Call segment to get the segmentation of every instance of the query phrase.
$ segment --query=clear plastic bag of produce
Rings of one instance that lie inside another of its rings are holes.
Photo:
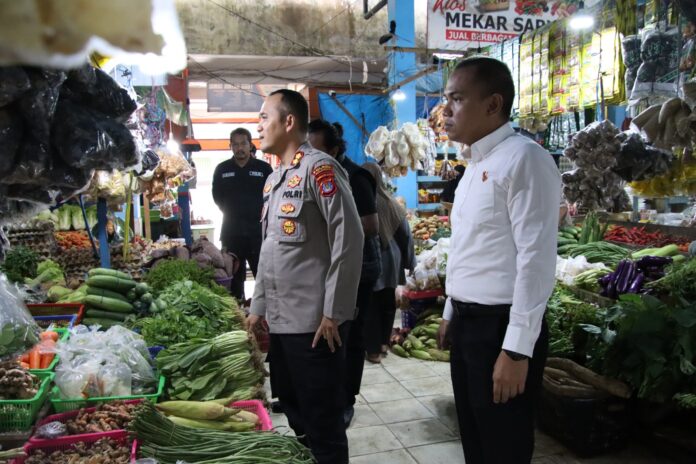
[[[102,394],[98,379],[99,370],[101,369],[102,358],[82,355],[76,357],[69,361],[63,358],[64,354],[59,345],[58,353],[61,353],[61,361],[56,369],[55,384],[59,389],[61,398],[66,399],[98,397]]]
[[[41,330],[34,320],[12,284],[8,280],[4,274],[0,274],[0,359],[4,359],[10,357],[17,357],[38,343]]]
[[[46,439],[53,439],[61,437],[67,435],[67,428],[65,424],[58,421],[54,421],[45,424],[37,428],[35,434],[36,437]]]
[[[132,373],[128,365],[116,359],[109,359],[100,369],[98,375],[98,380],[101,391],[101,396],[106,397],[113,397],[130,396],[132,393]]]

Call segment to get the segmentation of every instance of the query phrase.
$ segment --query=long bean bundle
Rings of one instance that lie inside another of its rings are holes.
[[[174,424],[155,409],[151,403],[145,401],[136,415],[129,428],[136,436],[140,445],[140,456],[157,459],[160,464],[174,464],[178,461],[184,461],[193,464],[311,464],[316,462],[308,449],[298,442],[296,438],[271,432],[229,432],[192,428]]]

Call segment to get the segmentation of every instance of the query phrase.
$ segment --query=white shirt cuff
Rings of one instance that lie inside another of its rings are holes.
[[[443,319],[449,321],[452,319],[453,313],[453,306],[451,300],[451,298],[447,297],[443,313]]]
[[[261,303],[255,304],[254,303],[255,299],[252,299],[252,302],[249,310],[250,314],[256,315],[261,317],[265,317],[266,309],[265,310],[265,305]]]
[[[518,326],[508,325],[503,344],[502,349],[525,355],[531,358],[533,355],[534,347],[538,337],[538,333]]]

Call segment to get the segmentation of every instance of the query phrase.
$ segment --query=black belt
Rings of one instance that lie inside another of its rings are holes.
[[[459,317],[472,316],[493,316],[508,315],[510,311],[511,305],[484,305],[476,303],[469,303],[461,302],[453,299],[451,300],[454,314]]]

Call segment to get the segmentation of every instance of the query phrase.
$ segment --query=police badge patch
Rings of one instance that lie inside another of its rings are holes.
[[[264,187],[263,192],[265,194],[269,193],[272,187],[271,183],[269,182],[270,183],[266,183]]]
[[[298,165],[304,156],[305,155],[303,151],[298,151],[294,156],[293,160],[292,160],[291,164],[293,167]]]
[[[300,176],[296,175],[294,176],[288,180],[287,185],[288,188],[296,188],[300,183],[302,179]]]
[[[321,196],[327,197],[331,197],[338,191],[333,166],[327,164],[316,167],[312,172],[312,174],[315,178]]]
[[[283,230],[284,233],[289,236],[294,235],[296,231],[297,227],[295,221],[291,220],[287,220],[285,221],[284,221],[282,226]]]
[[[296,209],[294,205],[290,203],[282,204],[280,208],[282,213],[286,214],[295,212]]]

